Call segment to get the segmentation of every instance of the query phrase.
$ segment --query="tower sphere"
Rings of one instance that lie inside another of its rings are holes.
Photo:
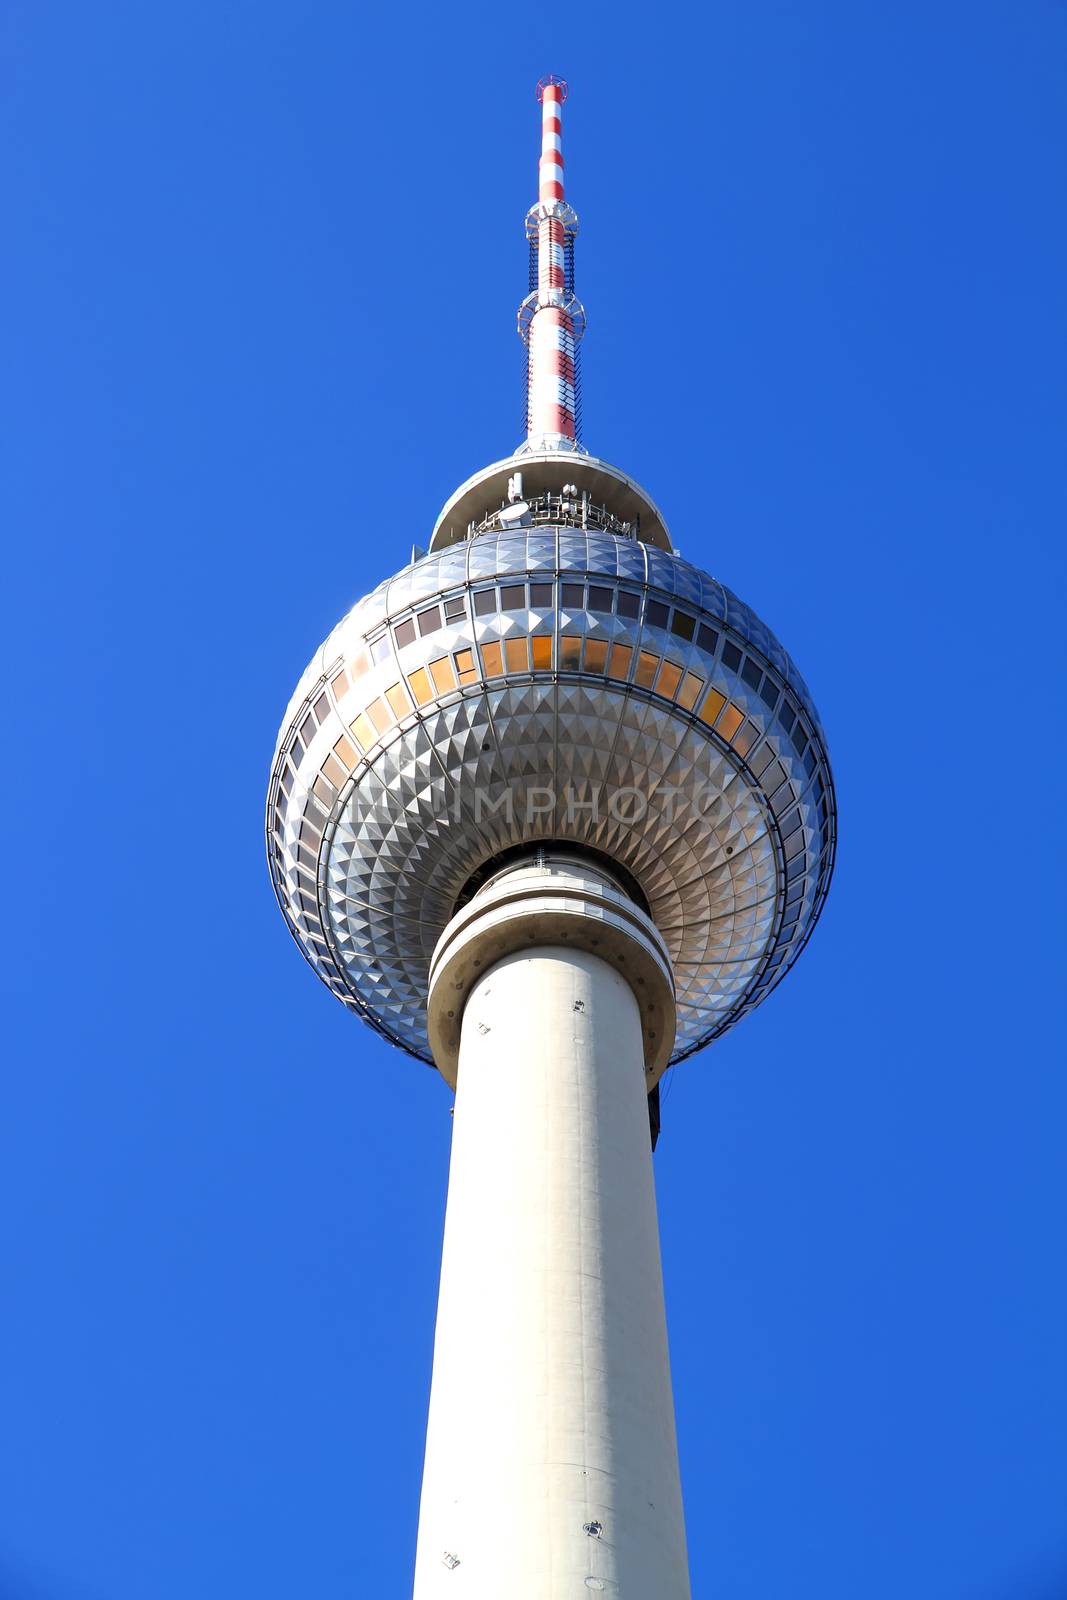
[[[822,727],[805,683],[771,630],[724,585],[674,552],[659,511],[631,479],[573,448],[517,455],[477,475],[453,497],[435,528],[430,550],[357,603],[316,652],[283,719],[271,777],[266,824],[272,878],[288,924],[311,963],[336,996],[398,1046],[429,1062],[425,994],[432,951],[458,905],[507,854],[534,843],[573,846],[616,863],[646,905],[670,952],[677,993],[676,1061],[702,1047],[759,1003],[795,960],[819,913],[832,869],[835,829],[833,786]]]

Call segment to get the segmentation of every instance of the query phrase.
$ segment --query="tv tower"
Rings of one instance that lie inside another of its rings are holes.
[[[357,603],[316,652],[286,711],[273,762],[266,811],[268,862],[283,915],[308,961],[340,1001],[407,1054],[435,1066],[455,1093],[453,1137],[414,1591],[416,1600],[563,1600],[592,1592],[635,1600],[682,1600],[690,1595],[652,1169],[662,1072],[717,1038],[763,1000],[794,962],[817,920],[831,877],[837,828],[833,785],[822,726],[802,678],[770,630],[726,587],[679,556],[659,509],[639,485],[579,443],[578,350],[586,315],[573,290],[577,217],[565,200],[560,121],[567,85],[552,76],[538,86],[542,117],[539,200],[526,217],[532,281],[518,318],[527,353],[527,440],[510,456],[469,477],[445,504],[424,553]]]

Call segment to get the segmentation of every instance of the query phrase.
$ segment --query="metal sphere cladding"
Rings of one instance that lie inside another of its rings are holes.
[[[446,506],[426,554],[357,603],[315,654],[285,715],[273,763],[266,818],[271,874],[287,923],[310,962],[336,996],[398,1046],[427,1061],[426,998],[430,955],[457,906],[509,851],[538,840],[609,858],[647,909],[669,948],[677,990],[676,1061],[707,1044],[760,1002],[794,961],[818,917],[831,875],[836,835],[833,786],[821,724],[801,677],[771,631],[723,585],[675,554],[655,504],[625,475],[572,447],[518,455],[471,478]]]

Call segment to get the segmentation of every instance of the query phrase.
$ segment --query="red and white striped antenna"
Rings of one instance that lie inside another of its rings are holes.
[[[537,95],[542,107],[542,147],[539,166],[539,200],[526,217],[526,231],[531,251],[531,291],[518,310],[518,327],[527,349],[527,451],[582,449],[578,441],[579,419],[577,347],[585,329],[585,310],[573,292],[573,251],[579,218],[565,200],[561,129],[562,106],[568,92],[565,80],[551,75],[538,82]]]

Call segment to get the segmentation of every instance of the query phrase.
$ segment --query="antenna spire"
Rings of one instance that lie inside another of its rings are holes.
[[[580,418],[577,347],[585,329],[585,310],[573,293],[573,250],[578,228],[578,216],[565,201],[561,130],[562,105],[568,94],[566,81],[550,74],[537,85],[537,95],[542,107],[542,148],[539,166],[539,201],[526,215],[526,233],[530,248],[530,293],[519,308],[518,327],[527,349],[527,451],[580,449],[578,434]]]

